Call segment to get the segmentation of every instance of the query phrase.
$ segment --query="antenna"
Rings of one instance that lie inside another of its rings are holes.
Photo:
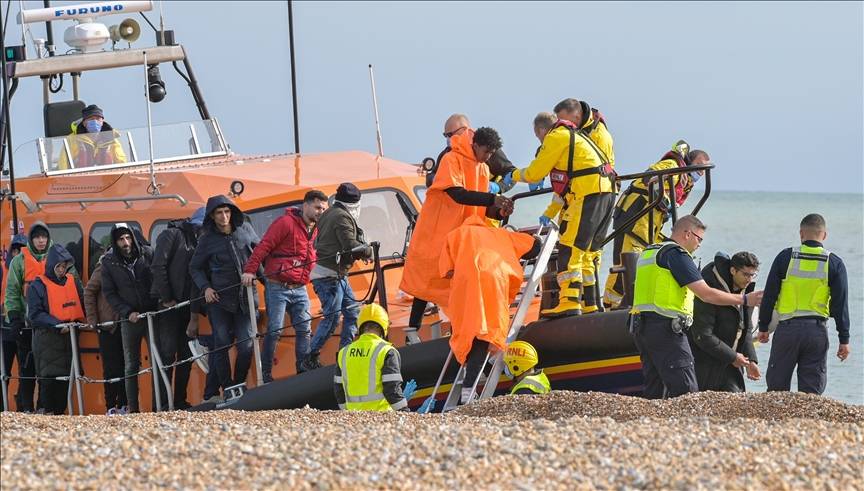
[[[295,154],[300,154],[299,135],[299,124],[296,75],[295,62],[294,32],[293,21],[293,12],[292,1],[288,0],[289,43],[290,51],[291,85],[292,83],[292,102],[294,129],[294,134]]]
[[[373,68],[372,64],[369,64],[369,70],[373,102],[375,122],[376,128],[376,135],[377,139],[378,153],[379,157],[383,157],[383,148],[379,117],[377,98],[374,79]]]

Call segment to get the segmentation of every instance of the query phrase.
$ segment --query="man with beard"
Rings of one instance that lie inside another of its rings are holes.
[[[156,304],[150,294],[152,283],[152,273],[150,267],[152,260],[152,250],[149,246],[140,244],[133,231],[126,222],[115,223],[111,230],[112,248],[102,259],[102,291],[110,306],[122,322],[121,331],[124,353],[125,381],[125,389],[130,413],[139,412],[138,387],[138,377],[134,376],[140,369],[141,341],[148,337],[147,321],[139,314],[156,309]],[[154,353],[149,353],[152,361]]]
[[[266,280],[266,305],[268,321],[262,356],[262,373],[265,384],[272,381],[272,369],[276,346],[282,331],[286,310],[290,313],[291,324],[295,332],[295,368],[298,373],[302,372],[301,363],[308,355],[311,335],[310,304],[306,286],[317,257],[313,244],[317,236],[316,224],[326,208],[327,196],[319,190],[312,190],[306,193],[301,206],[288,208],[285,214],[271,224],[245,265],[241,280],[245,286],[251,286],[263,261]]]

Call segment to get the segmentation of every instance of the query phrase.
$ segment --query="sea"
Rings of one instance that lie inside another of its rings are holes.
[[[851,325],[850,356],[842,363],[836,356],[838,341],[833,319],[829,320],[828,384],[824,395],[847,403],[864,404],[864,194],[835,194],[713,191],[697,216],[708,226],[702,245],[695,253],[697,262],[704,266],[720,251],[732,254],[741,251],[749,251],[757,256],[761,264],[756,289],[762,289],[775,256],[783,249],[800,243],[798,231],[800,220],[809,213],[819,213],[825,218],[828,226],[826,248],[843,259],[847,269],[849,284],[849,309]],[[512,223],[519,227],[535,224],[550,199],[548,194],[518,201]],[[760,381],[747,381],[747,391],[762,392],[766,390],[764,379],[770,352],[770,343],[756,345],[762,377]],[[611,263],[612,243],[604,249],[601,283],[603,285]],[[689,200],[679,211],[679,216],[689,213],[702,194],[698,186]],[[791,387],[795,390],[797,381],[794,375]],[[670,232],[668,223],[664,232]]]

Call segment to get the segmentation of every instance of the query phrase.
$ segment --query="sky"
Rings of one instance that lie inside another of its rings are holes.
[[[638,172],[656,161],[679,137],[708,152],[718,169],[712,174],[714,189],[861,193],[864,186],[864,8],[862,2],[511,2],[294,2],[294,16],[301,153],[353,150],[377,151],[368,64],[374,65],[385,156],[413,164],[438,153],[445,143],[441,133],[444,119],[453,112],[467,113],[475,127],[490,126],[500,131],[508,157],[518,166],[528,165],[538,144],[531,128],[533,117],[568,96],[584,100],[602,111],[614,138],[617,167],[621,173]],[[234,151],[245,155],[294,152],[286,2],[167,2],[162,4],[165,24],[186,48],[210,111],[217,117]],[[138,67],[84,74],[81,92],[84,101],[101,105],[113,127],[138,127],[146,125],[142,70]],[[42,134],[41,85],[37,79],[23,80],[12,103],[14,148],[21,167],[34,160],[33,139]],[[160,68],[169,96],[153,108],[154,125],[198,119],[187,87],[168,64]],[[21,30],[15,19],[19,2],[13,2],[6,44],[20,44]],[[135,13],[144,31],[134,47],[153,45],[154,34]],[[66,50],[61,34],[72,22],[55,22],[54,31],[60,52]],[[44,37],[44,24],[31,25],[33,37]],[[105,25],[118,24],[125,16],[102,17]],[[55,100],[72,99],[70,83]],[[43,2],[26,1],[25,9],[39,8]],[[159,5],[147,16],[158,22]]]

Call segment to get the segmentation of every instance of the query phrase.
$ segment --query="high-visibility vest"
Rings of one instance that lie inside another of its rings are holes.
[[[676,247],[686,252],[682,247],[673,241],[668,241],[649,246],[642,253],[637,263],[637,269],[632,313],[653,312],[662,316],[672,318],[685,317],[692,318],[694,301],[694,294],[685,286],[680,286],[677,282],[669,269],[659,266],[656,260],[662,249]]]
[[[26,297],[27,290],[30,284],[37,277],[45,274],[45,260],[39,260],[30,251],[29,247],[26,246],[21,248],[21,253],[23,256],[23,277],[22,296]]]
[[[390,343],[371,333],[364,333],[356,341],[341,349],[337,355],[337,362],[341,372],[342,386],[345,393],[346,405],[346,410],[387,411],[393,410],[383,394],[383,382],[388,381],[383,379],[381,372],[384,364],[386,354],[394,348]],[[388,375],[401,381],[401,374]]]
[[[81,321],[85,319],[84,311],[79,297],[74,277],[70,274],[66,274],[66,279],[65,284],[61,285],[49,280],[45,275],[40,275],[39,277],[45,286],[50,314],[62,322]]]
[[[777,306],[780,321],[797,317],[808,316],[819,316],[827,319],[829,315],[830,293],[828,282],[830,252],[826,251],[823,247],[811,247],[803,245],[793,249],[785,279],[782,281]]]
[[[537,394],[545,394],[551,391],[551,387],[550,382],[547,376],[541,371],[539,374],[527,376],[524,378],[511,389],[511,395],[522,389],[528,389]]]

